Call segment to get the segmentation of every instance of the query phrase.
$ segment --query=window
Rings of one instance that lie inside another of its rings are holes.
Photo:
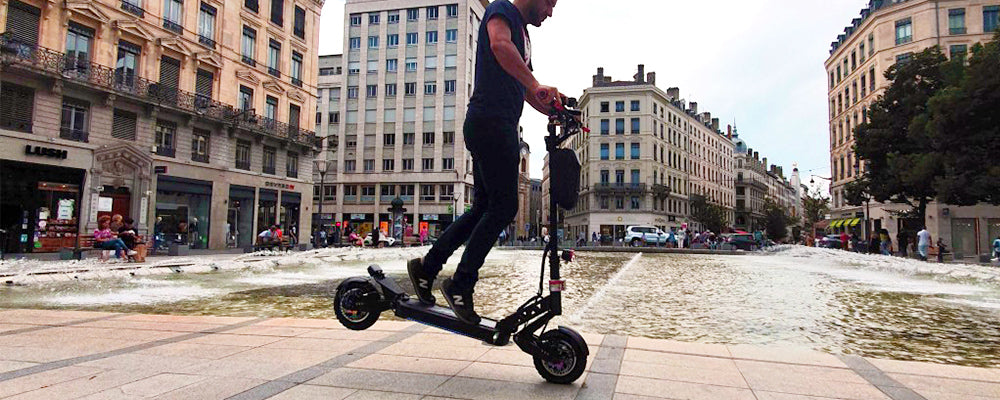
[[[419,16],[419,10],[414,8],[412,9],[407,9],[407,20],[410,21],[417,21]]]
[[[425,58],[425,69],[436,69],[437,67],[437,57],[435,56],[428,56],[426,57]]]
[[[422,161],[422,170],[424,171],[428,171],[433,170],[434,166],[434,159],[432,158],[423,158]]]
[[[258,0],[244,0],[244,7],[245,7],[251,10],[255,13],[259,11],[258,4]]]
[[[425,82],[425,95],[432,95],[436,94],[437,91],[436,86],[436,82]]]
[[[362,18],[360,14],[354,14],[350,16],[350,25],[353,26],[360,26],[362,22]]]
[[[618,118],[620,119],[616,119],[616,134],[624,134],[625,130],[625,120],[622,118]]]
[[[344,171],[347,172],[355,172],[356,170],[356,160],[345,160],[344,163]]]
[[[913,55],[913,53],[912,52],[908,52],[906,53],[900,54],[896,56],[896,62],[899,63],[905,63],[911,60]]]
[[[134,85],[139,58],[141,51],[141,47],[126,41],[119,41],[117,57],[115,69],[115,82],[120,85],[124,85],[131,88]]]
[[[600,145],[600,159],[603,160],[609,160],[609,144],[604,143]]]
[[[387,133],[383,135],[383,142],[384,146],[387,146],[391,147],[395,145],[395,134],[391,133]]]
[[[437,186],[431,185],[421,185],[421,196],[420,201],[435,201],[435,187]]]
[[[268,119],[267,123],[272,123],[277,120],[277,115],[278,99],[274,97],[270,96],[266,96],[265,107],[265,112],[264,116]]]
[[[599,200],[600,202],[600,208],[604,210],[610,209],[609,208],[609,198],[606,196],[601,196]]]
[[[435,109],[432,105],[431,107],[424,107],[423,112],[423,121],[434,121],[435,119]]]
[[[252,66],[255,66],[255,55],[256,33],[254,29],[244,26],[242,38],[241,49],[242,61]]]
[[[413,145],[415,142],[415,133],[411,132],[407,133],[408,132],[404,132],[403,135],[403,144],[406,145]]]
[[[424,132],[423,135],[423,144],[426,145],[433,145],[435,141],[435,133],[433,132]]]
[[[640,198],[636,196],[632,196],[631,199],[631,209],[640,209],[641,204],[640,203]]]
[[[196,162],[209,163],[210,138],[211,132],[206,130],[195,128],[192,135],[192,154],[191,159]]]
[[[130,140],[136,140],[137,122],[137,115],[127,111],[115,109],[113,113],[113,119],[112,136],[117,139]],[[11,86],[9,83],[3,86]]]
[[[625,156],[624,143],[616,143],[615,146],[616,155],[616,159],[620,160],[625,159]]]
[[[284,6],[283,4],[283,0],[271,0],[271,12],[270,21],[282,27],[283,21],[283,10]]]
[[[996,32],[1000,23],[1000,6],[996,5],[991,6],[983,6],[983,19],[984,33]]]
[[[379,37],[377,36],[369,36],[368,39],[368,48],[371,49],[378,49],[379,45]]]
[[[454,158],[443,158],[442,161],[442,169],[445,170],[454,170]]]
[[[351,86],[349,87],[348,88],[348,99],[357,99],[358,97],[358,87],[356,86]]]
[[[214,49],[215,45],[214,37],[216,9],[208,4],[201,3],[199,15],[198,35],[200,43]]]
[[[842,80],[841,67],[838,65],[836,69],[837,83],[839,84],[841,81]]]
[[[966,34],[965,15],[965,8],[959,9],[950,9],[948,12],[949,30],[949,34],[954,35]]]
[[[69,98],[63,98],[60,138],[83,142],[88,142],[88,134],[87,130],[89,105],[87,102]]]
[[[302,39],[305,39],[305,10],[297,6],[294,9],[293,35]]]
[[[430,6],[426,8],[427,19],[431,20],[432,19],[438,19],[439,14],[439,10],[438,6]]]
[[[447,5],[446,7],[447,17],[450,18],[457,18],[458,14],[458,6],[457,4],[453,4],[451,5]]]
[[[279,67],[281,46],[280,42],[270,38],[268,48],[268,60],[267,65],[269,74],[280,78],[280,71]]]
[[[447,30],[446,31],[446,42],[449,43],[456,43],[457,41],[457,29],[449,29]]]
[[[418,44],[418,34],[416,33],[407,33],[406,36],[406,44],[409,46],[414,46]]]
[[[443,143],[446,144],[454,144],[455,138],[455,132],[443,132]]]
[[[640,119],[638,118],[631,118],[631,133],[634,134],[638,134],[640,131]]]
[[[631,159],[636,160],[640,158],[640,143],[631,143],[631,149],[630,147],[631,155],[630,153]]]
[[[609,112],[609,102],[601,102],[600,105],[600,110],[602,113],[606,113]]]
[[[616,104],[616,112],[624,112],[625,110],[625,102],[623,101],[617,101]]]
[[[236,143],[235,166],[237,169],[250,170],[251,166],[251,142],[247,140],[237,139]]]
[[[394,171],[395,167],[394,160],[392,159],[383,159],[382,170],[390,172]],[[392,187],[390,186],[382,186],[384,192],[387,187]]]
[[[857,67],[857,59],[856,52],[852,52],[851,55],[851,71],[853,72]]]
[[[873,33],[869,35],[868,42],[869,46],[868,51],[868,55],[871,56],[874,54],[875,48],[874,39],[874,35]]]
[[[288,152],[286,160],[286,169],[287,177],[292,178],[297,178],[298,176],[299,158],[298,153],[292,152]]]
[[[454,80],[446,80],[444,83],[445,90],[445,94],[450,95],[455,94],[456,88],[456,81]]]
[[[600,134],[603,135],[608,135],[610,131],[610,121],[607,119],[602,119],[600,122]]]
[[[397,34],[389,34],[391,35],[387,35],[387,45],[389,48],[393,48],[398,47],[399,41],[399,35]]]
[[[77,72],[81,74],[87,73],[90,65],[90,61],[91,45],[93,41],[94,31],[87,27],[71,22],[68,27],[66,43],[66,68]]]
[[[387,17],[387,20],[388,24],[397,24],[399,21],[399,12],[397,11],[393,11],[395,12],[390,12]]]
[[[182,33],[183,29],[181,24],[182,20],[183,4],[180,0],[164,0],[163,19],[163,27],[176,33]]]
[[[394,84],[386,84],[385,89],[385,93],[386,97],[395,97],[397,94],[397,84],[392,83]]]
[[[407,96],[414,96],[416,91],[416,83],[410,82],[406,82],[408,83],[404,83],[404,94]]]
[[[426,32],[426,40],[427,44],[437,44],[438,42],[438,32],[436,31],[430,31]]]
[[[417,62],[416,58],[407,58],[405,61],[406,72],[415,72],[417,69]]]
[[[339,124],[340,120],[339,116],[339,112],[329,112],[328,115],[328,123],[332,125],[333,124]]]
[[[378,25],[380,22],[380,14],[378,13],[370,13],[369,16],[369,25]]]
[[[864,63],[866,58],[865,48],[865,44],[863,41],[859,46],[860,61],[859,62],[863,64]]]
[[[445,58],[445,68],[449,69],[453,69],[457,67],[457,56],[455,55],[446,55]]]
[[[896,21],[895,25],[896,29],[896,44],[899,45],[903,44],[908,43],[912,40],[912,22],[911,18],[907,18],[902,20]]]
[[[965,59],[967,52],[967,45],[951,45],[949,51],[950,49],[950,58],[954,60],[957,59]]]
[[[875,71],[874,67],[872,67],[869,72],[869,79],[870,91],[874,92],[876,89],[876,78]]]
[[[414,168],[414,160],[412,159],[403,159],[402,162],[402,170],[405,171],[412,171]]]
[[[455,106],[444,106],[443,111],[443,120],[446,121],[454,121],[455,119]]]
[[[640,111],[640,101],[634,100],[632,100],[630,106],[631,104],[631,111]]]
[[[339,88],[333,88],[329,90],[329,100],[332,102],[339,101],[341,96],[341,89]]]
[[[349,38],[349,49],[352,50],[357,50],[361,48],[361,38],[359,37],[353,37]]]
[[[373,172],[375,169],[375,160],[373,159],[365,159],[364,161],[363,159],[363,164],[364,172]],[[372,195],[374,194],[373,192]]]
[[[624,198],[620,196],[617,196],[615,199],[615,203],[616,209],[624,209]]]
[[[377,111],[374,109],[366,109],[365,112],[365,122],[368,123],[373,124],[377,122]]]
[[[610,182],[609,175],[609,171],[607,170],[601,170],[600,173],[600,183],[605,184],[609,183]]]
[[[302,55],[297,52],[292,51],[291,64],[291,82],[295,85],[301,87],[302,85],[302,63],[303,59]]]
[[[176,124],[172,122],[160,120],[157,120],[155,128],[155,141],[154,143],[157,149],[156,154],[163,156],[172,157],[176,156],[175,155]]]

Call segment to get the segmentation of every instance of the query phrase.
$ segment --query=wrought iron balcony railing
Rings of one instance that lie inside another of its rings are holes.
[[[249,171],[251,167],[250,161],[236,161],[236,163],[235,167],[238,169],[245,170]]]
[[[599,192],[616,192],[639,193],[646,191],[646,184],[642,183],[599,183],[595,185],[595,190]]]
[[[122,9],[139,17],[142,18],[144,17],[144,9],[138,5],[123,0],[121,3],[121,9]]]
[[[192,153],[192,161],[206,163],[210,162],[209,161],[209,155],[207,154],[202,154]],[[248,170],[249,166],[247,166]]]
[[[183,32],[183,27],[179,24],[173,21],[172,21],[165,19],[163,21],[163,27],[168,30],[172,31],[178,34],[182,34]]]
[[[211,49],[215,49],[216,47],[216,42],[211,38],[201,35],[199,35],[199,43]]]
[[[276,69],[278,68],[268,67],[267,69],[269,74],[273,76],[281,78],[280,77],[281,75],[280,70]]]
[[[76,141],[83,142],[88,142],[89,134],[87,131],[69,128],[65,127],[61,127],[60,134],[60,138]]]
[[[253,58],[246,55],[242,55],[241,58],[242,62],[247,64],[251,66],[256,66],[256,62]]]
[[[156,149],[155,154],[162,156],[174,158],[176,154],[176,150],[174,147],[156,146]]]
[[[303,86],[301,79],[296,78],[292,77],[291,79],[291,83],[296,86],[301,87]]]
[[[141,101],[193,114],[257,133],[313,147],[319,146],[314,132],[281,122],[269,120],[266,124],[263,117],[241,111],[232,106],[198,94],[163,85],[159,83],[136,75],[129,70],[115,69],[83,59],[68,57],[63,53],[50,49],[18,42],[6,35],[0,35],[0,46],[4,64],[24,69],[54,78],[68,79],[76,83],[126,96]],[[0,120],[0,126],[15,130],[30,132],[32,121],[22,121],[5,118]]]

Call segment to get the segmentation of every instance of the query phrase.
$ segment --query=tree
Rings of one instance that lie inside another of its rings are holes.
[[[964,74],[956,85],[943,90],[930,99],[928,107],[930,115],[926,129],[934,133],[935,146],[941,151],[942,173],[937,176],[933,185],[940,201],[950,204],[971,205],[981,202],[1000,204],[1000,163],[996,162],[1000,150],[1000,100],[1000,31],[989,43],[974,46]]]
[[[706,229],[720,234],[728,224],[727,211],[723,208],[715,204],[708,202],[704,196],[696,195],[692,196],[691,209],[691,218],[702,225]]]
[[[805,226],[808,230],[810,235],[815,231],[814,226],[816,222],[824,220],[829,212],[830,199],[825,196],[817,189],[812,191],[807,192],[803,200],[803,218],[805,222]]]
[[[775,241],[780,241],[784,239],[788,236],[788,232],[789,218],[785,209],[775,202],[769,197],[765,202],[764,208],[765,222],[765,230],[768,238]]]
[[[868,121],[857,126],[855,133],[857,138],[854,149],[857,159],[865,160],[866,170],[863,176],[864,184],[853,185],[855,190],[862,189],[876,201],[906,204],[912,207],[923,221],[927,204],[938,195],[934,185],[943,172],[943,156],[937,149],[934,132],[928,130],[928,101],[957,78],[955,63],[950,63],[936,46],[917,54],[910,60],[898,62],[886,71],[885,78],[893,82],[882,95],[874,102],[868,112]],[[861,196],[853,196],[855,201]]]

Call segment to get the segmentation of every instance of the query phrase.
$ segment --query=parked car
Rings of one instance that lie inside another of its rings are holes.
[[[666,244],[669,235],[658,228],[650,226],[630,226],[626,228],[626,233],[625,242],[634,247],[638,247],[648,244],[652,244],[659,245]]]
[[[818,247],[826,248],[843,249],[843,243],[838,235],[827,235],[819,240]]]
[[[739,250],[750,251],[756,251],[759,247],[752,234],[734,234],[729,236],[727,242],[731,247]]]
[[[396,243],[396,239],[390,236],[384,236],[380,235],[378,247],[391,247]],[[370,232],[364,239],[363,242],[365,246],[372,246],[372,236]]]

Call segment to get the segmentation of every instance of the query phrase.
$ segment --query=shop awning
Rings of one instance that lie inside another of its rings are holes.
[[[834,220],[830,225],[829,227],[832,228],[836,228],[840,227],[843,222],[843,220]]]
[[[857,226],[860,222],[860,218],[853,218],[855,219],[851,219],[846,225],[846,226],[851,227]]]

